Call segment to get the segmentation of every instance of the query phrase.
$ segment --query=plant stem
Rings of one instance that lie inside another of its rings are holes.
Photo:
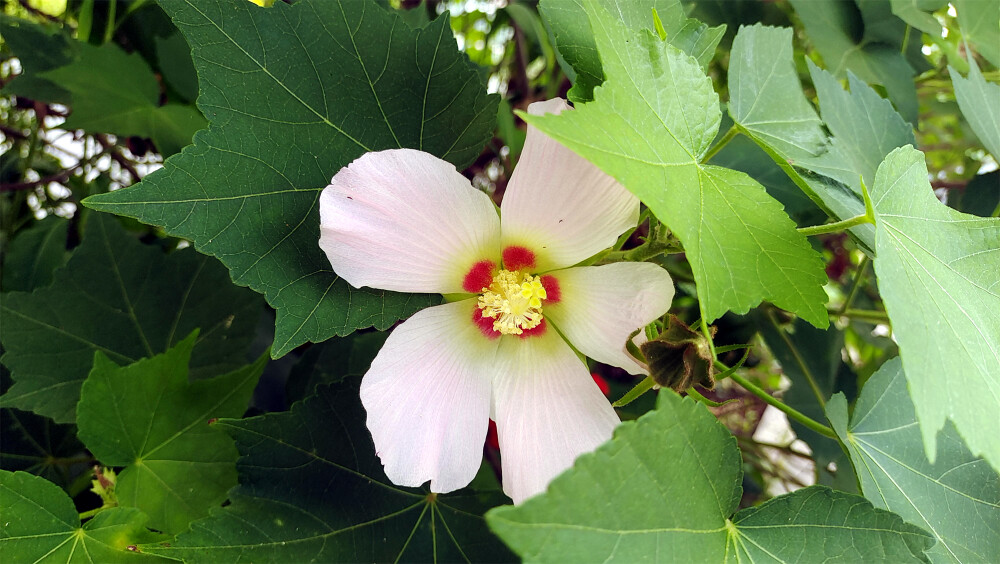
[[[852,319],[856,319],[877,324],[882,323],[890,323],[890,320],[886,312],[882,311],[853,309],[847,309],[840,313],[830,312],[830,316],[834,319],[840,317],[847,317]]]
[[[651,376],[648,376],[630,390],[621,398],[612,404],[613,407],[622,407],[630,403],[652,388],[655,382]]]
[[[842,316],[851,306],[860,288],[861,284],[860,284],[870,261],[869,255],[865,255],[858,267],[858,268],[853,281],[851,290],[844,303],[837,313]]]
[[[708,150],[701,160],[701,163],[706,163],[731,141],[739,132],[737,126],[733,125],[719,141],[712,147]]]
[[[768,310],[766,316],[794,357],[795,361],[803,375],[806,379],[821,407],[825,409],[826,399],[809,367],[795,345],[791,340],[784,329],[779,324],[772,311]]]
[[[79,518],[81,521],[92,517],[96,515],[102,511],[108,508],[107,506],[103,506],[98,508],[87,511],[79,514]]]
[[[863,214],[854,217],[839,221],[815,226],[800,228],[796,230],[804,235],[809,236],[842,231],[858,225],[869,223],[873,223],[867,214]]]
[[[734,372],[729,377],[739,384],[754,395],[758,397],[766,403],[784,412],[788,417],[797,421],[814,431],[830,438],[837,439],[836,433],[829,427],[818,422],[787,405],[770,395],[766,391]],[[717,361],[720,369],[726,366]]]

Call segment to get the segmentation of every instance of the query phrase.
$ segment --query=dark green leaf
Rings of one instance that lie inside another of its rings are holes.
[[[178,31],[166,38],[155,37],[157,62],[164,78],[173,89],[187,100],[192,102],[196,99],[198,92],[198,80],[191,56],[191,50],[184,38]]]
[[[972,452],[1000,469],[1000,374],[1000,281],[1000,219],[968,216],[945,206],[936,199],[930,185],[923,154],[910,146],[892,151],[879,168],[871,192],[877,223],[875,272],[899,348],[928,457],[934,461],[938,432],[950,418]]]
[[[248,2],[173,0],[163,6],[191,44],[199,75],[199,105],[213,124],[197,136],[195,145],[135,187],[89,198],[88,206],[140,219],[193,241],[202,252],[217,256],[231,269],[233,280],[265,294],[278,313],[273,354],[278,358],[305,341],[318,342],[368,326],[386,329],[397,320],[436,302],[440,298],[352,288],[333,274],[317,243],[319,236],[318,194],[336,172],[365,152],[398,147],[420,148],[461,166],[474,159],[493,132],[498,97],[487,95],[475,67],[456,49],[446,17],[412,31],[400,18],[367,1],[337,2],[310,0],[263,9]]]
[[[68,487],[78,473],[90,470],[83,447],[77,439],[75,426],[55,424],[51,419],[15,409],[3,408],[0,412],[0,434],[3,438],[0,442],[0,469],[11,471],[26,471],[40,476],[64,488]]]
[[[145,516],[138,510],[131,508],[111,508],[103,511],[82,526],[72,500],[59,487],[43,478],[22,472],[0,471],[0,507],[4,507],[4,516],[0,523],[0,560],[7,562],[114,564],[118,563],[173,562],[158,556],[131,551],[127,548],[142,542],[149,542],[153,536],[144,528]]]
[[[42,75],[68,89],[72,95],[70,116],[61,127],[68,129],[81,129],[91,133],[111,133],[122,136],[150,137],[164,156],[179,152],[181,148],[190,143],[194,133],[205,126],[205,120],[193,107],[176,104],[158,105],[159,87],[155,75],[138,53],[128,54],[112,43],[98,47],[81,43],[78,58],[70,64],[47,72]]]
[[[949,66],[949,70],[953,83],[958,104],[967,121],[982,143],[995,158],[1000,158],[1000,85],[987,82],[982,75],[974,58],[970,57],[968,77],[964,78],[953,67]]]
[[[505,498],[497,494],[475,494],[467,490],[451,495],[438,495],[392,485],[384,475],[367,430],[356,384],[336,387],[321,386],[313,396],[294,406],[290,412],[237,420],[222,420],[216,424],[233,436],[242,455],[238,463],[240,485],[230,492],[231,504],[198,521],[167,546],[148,546],[143,549],[183,560],[189,563],[252,560],[266,562],[506,561],[514,559],[489,532],[480,514]]]
[[[186,249],[165,256],[159,248],[143,245],[126,233],[113,217],[95,213],[90,216],[82,242],[64,268],[57,271],[51,286],[36,289],[31,293],[11,292],[0,295],[0,311],[3,317],[0,338],[6,351],[2,359],[16,382],[0,401],[3,406],[33,411],[61,422],[73,422],[80,387],[92,364],[94,352],[100,350],[116,363],[127,364],[170,348],[197,327],[202,330],[193,354],[192,371],[196,377],[218,374],[245,364],[245,351],[252,338],[261,302],[252,292],[233,286],[225,269],[213,259]]]
[[[312,394],[318,385],[339,382],[350,376],[361,376],[367,372],[373,360],[388,336],[388,332],[357,333],[346,337],[336,337],[322,343],[311,346],[291,369],[286,386],[286,390],[289,403],[303,399]]]
[[[139,508],[150,517],[149,527],[171,534],[179,533],[193,520],[207,515],[209,508],[218,505],[237,481],[235,463],[238,454],[230,438],[210,424],[214,418],[241,416],[248,407],[254,389],[267,361],[266,355],[253,364],[223,376],[192,382],[188,381],[188,365],[197,335],[196,331],[163,354],[121,368],[98,351],[93,367],[82,387],[77,412],[80,439],[105,466],[126,467],[118,475],[116,491],[120,505]]]
[[[12,17],[4,13],[0,15],[0,35],[18,58],[23,72],[3,87],[3,94],[8,95],[16,95],[43,102],[64,104],[70,102],[70,92],[60,85],[38,74],[70,63],[76,55],[77,43],[68,38],[64,32],[53,24],[39,24]]]
[[[732,436],[703,405],[661,389],[656,410],[617,428],[614,438],[593,453],[579,457],[573,468],[551,482],[548,491],[518,506],[493,509],[486,517],[492,529],[527,562],[736,562],[764,560],[782,562],[821,561],[917,561],[933,540],[925,533],[903,522],[897,515],[875,508],[862,497],[818,487],[804,489],[732,515],[740,500],[741,459]]]
[[[838,429],[841,438],[848,447],[865,495],[875,506],[893,511],[908,521],[932,533],[938,540],[928,553],[933,562],[988,562],[1000,553],[1000,475],[984,460],[973,456],[951,424],[947,424],[937,439],[937,462],[932,464],[928,461],[923,448],[916,415],[909,397],[901,363],[898,358],[886,363],[866,384],[856,406],[848,429]],[[838,418],[846,421],[846,402],[839,396],[828,405],[830,410],[839,412]]]
[[[701,70],[694,59],[645,31],[633,32],[610,17],[597,2],[586,1],[607,80],[595,93],[595,101],[556,116],[521,116],[529,122],[602,168],[635,194],[679,237],[692,265],[703,317],[710,322],[729,310],[742,313],[765,299],[794,312],[818,326],[827,327],[826,296],[821,287],[826,280],[821,260],[774,199],[753,178],[733,170],[698,163],[718,131],[721,114],[712,82]]]
[[[52,280],[53,272],[65,263],[67,255],[66,247],[69,222],[56,216],[49,216],[19,233],[9,247],[3,262],[2,287],[4,292],[15,291],[29,292],[36,288],[48,285]]]
[[[964,213],[985,217],[995,216],[1000,208],[1000,171],[993,171],[988,173],[976,176],[961,190],[953,190],[948,193],[948,205]]]

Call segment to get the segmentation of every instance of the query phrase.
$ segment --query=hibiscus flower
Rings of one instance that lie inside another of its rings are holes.
[[[609,439],[619,419],[585,366],[581,354],[636,374],[644,370],[624,349],[630,333],[658,318],[669,308],[674,291],[670,277],[661,267],[647,263],[617,263],[601,266],[573,266],[609,247],[638,221],[639,201],[611,177],[541,132],[529,126],[521,159],[509,182],[500,210],[447,162],[421,151],[402,149],[368,153],[337,173],[320,197],[321,244],[335,272],[353,286],[405,292],[445,294],[447,303],[421,310],[394,329],[363,379],[360,393],[376,449],[389,479],[398,485],[419,486],[429,481],[432,492],[444,493],[466,486],[479,470],[490,418],[495,420],[499,438],[503,489],[517,503],[544,490],[550,480],[572,465],[575,458]],[[557,113],[570,108],[563,99],[530,104],[530,114]]]

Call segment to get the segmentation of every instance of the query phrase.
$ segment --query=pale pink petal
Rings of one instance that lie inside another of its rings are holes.
[[[650,263],[627,263],[623,262],[600,266],[578,267],[553,272],[545,275],[556,279],[559,290],[559,303],[543,305],[543,314],[581,353],[595,360],[625,369],[633,374],[644,373],[645,369],[626,352],[625,344],[629,336],[635,329],[643,327],[661,316],[669,309],[674,293],[674,287],[667,270]]]
[[[517,503],[544,490],[552,479],[571,466],[579,455],[591,451],[610,438],[619,419],[584,364],[556,332],[550,328],[542,334],[523,339],[508,337],[502,338],[497,357],[500,371],[494,382],[494,418],[496,422],[501,454],[503,490]]]
[[[530,125],[523,151],[505,192],[501,206],[502,240],[504,247],[525,247],[536,254],[535,271],[544,271],[571,266],[613,245],[624,231],[636,225],[639,213],[638,199],[597,167]],[[572,111],[563,99],[532,103],[527,110],[534,115]]]
[[[353,286],[408,292],[445,293],[463,292],[463,279],[476,262],[484,260],[499,262],[499,220],[495,208],[487,195],[475,189],[452,165],[429,154],[411,149],[396,149],[366,154],[338,172],[320,196],[321,235],[320,242],[335,272]]]
[[[397,327],[391,334],[363,378],[360,393],[367,415],[367,424],[387,476],[396,484],[417,487],[429,481],[432,492],[445,493],[466,486],[473,478],[480,467],[491,407],[491,380],[496,371],[494,361],[500,339],[487,339],[472,321],[476,300],[470,299],[424,309]]]

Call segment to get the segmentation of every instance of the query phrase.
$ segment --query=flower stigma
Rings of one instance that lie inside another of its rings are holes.
[[[483,293],[478,300],[478,307],[482,313],[482,317],[494,319],[493,330],[506,335],[521,335],[524,331],[536,328],[543,321],[542,308],[542,301],[548,297],[540,277],[516,271],[499,270],[488,288],[483,288]]]

